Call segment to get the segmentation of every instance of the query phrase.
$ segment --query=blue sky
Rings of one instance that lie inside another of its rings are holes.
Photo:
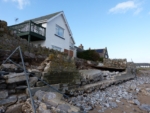
[[[150,4],[150,0],[0,0],[0,19],[8,21],[8,25],[12,25],[16,23],[14,18],[19,18],[18,23],[30,19],[60,11],[64,11],[66,17],[73,33],[74,38],[77,46],[78,46],[82,43],[85,49],[91,48],[94,49],[107,47],[110,58],[127,58],[128,61],[131,61],[131,59],[135,62],[150,62]]]

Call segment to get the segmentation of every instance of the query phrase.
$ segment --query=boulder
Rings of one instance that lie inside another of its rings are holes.
[[[48,91],[46,92],[52,91],[50,92],[54,92],[56,91],[52,89],[52,88],[48,86],[45,86],[41,87],[34,87],[30,88],[31,94],[34,95],[36,91],[37,92],[39,90],[44,91]],[[58,85],[60,84],[53,84],[55,85],[50,85],[53,87],[58,90],[60,86]],[[26,94],[29,95],[28,91],[28,87],[26,90]]]
[[[18,67],[13,64],[2,64],[2,66],[1,64],[2,68],[11,69],[18,69],[16,68]]]
[[[22,113],[22,103],[18,103],[18,104],[13,105],[7,108],[6,112],[4,113]]]
[[[17,97],[18,96],[15,95],[11,96],[6,99],[0,100],[0,106],[7,106],[13,104],[17,101]]]
[[[79,70],[79,72],[84,80],[100,80],[102,76],[102,72],[99,70],[93,69],[89,69],[87,70]]]
[[[57,109],[61,109],[59,110],[62,111],[68,112],[69,109],[70,111],[71,107],[69,105],[65,104],[60,104],[62,105],[58,105]]]
[[[38,109],[39,113],[50,113],[52,112],[48,109],[47,108],[46,104],[44,103],[40,103],[39,108]]]
[[[37,100],[42,100],[44,95],[45,95],[45,92],[40,90],[39,90],[35,92],[34,98],[39,99]]]
[[[3,99],[7,98],[8,96],[8,91],[6,90],[2,90],[4,91],[0,91],[0,100]]]
[[[13,83],[24,81],[26,80],[26,77],[24,73],[11,73],[9,74],[4,76],[5,80],[6,78],[6,83],[10,83],[8,84]]]
[[[30,87],[36,86],[35,85],[38,80],[38,78],[36,77],[30,77],[29,80]]]
[[[27,95],[25,94],[20,94],[18,95],[18,99],[17,103],[25,102],[27,98]]]
[[[36,87],[41,87],[45,85],[43,82],[39,81],[37,82],[36,83]]]
[[[140,106],[138,107],[142,110],[146,110],[144,111],[150,112],[150,105],[144,104],[143,104]]]

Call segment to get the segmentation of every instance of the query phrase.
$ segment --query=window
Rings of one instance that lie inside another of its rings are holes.
[[[61,48],[56,46],[52,45],[52,49],[59,51],[61,51]]]
[[[57,25],[56,26],[56,35],[57,35],[63,38],[64,36],[64,29]]]

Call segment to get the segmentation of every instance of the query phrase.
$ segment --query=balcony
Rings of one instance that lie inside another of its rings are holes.
[[[30,42],[34,41],[45,40],[46,38],[46,28],[42,27],[42,26],[31,21],[27,21],[29,22],[25,22],[18,24],[7,27],[14,32],[16,34],[22,38],[26,39]]]

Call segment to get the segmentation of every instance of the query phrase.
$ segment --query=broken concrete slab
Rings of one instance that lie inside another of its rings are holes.
[[[51,91],[52,92],[57,92],[55,90],[48,86],[44,86],[42,87],[34,87],[30,88],[32,96],[33,94],[34,96],[35,92],[37,92],[39,90],[43,91],[47,91],[47,92]],[[60,88],[59,84],[54,84],[52,85],[51,86],[58,90]],[[28,87],[26,90],[26,94],[29,95],[28,91]]]
[[[13,64],[2,64],[2,66],[1,64],[2,68],[11,69],[18,69],[16,68],[18,67]]]
[[[102,76],[102,72],[99,70],[93,69],[89,69],[87,70],[79,70],[79,72],[84,79],[92,80],[96,78],[100,78]]]
[[[26,80],[26,76],[19,76],[11,78],[10,78],[6,80],[6,83],[11,84],[9,83],[14,83],[24,81]]]
[[[25,76],[25,73],[9,73],[9,74],[4,76],[5,79],[10,79],[15,77],[24,76]]]

